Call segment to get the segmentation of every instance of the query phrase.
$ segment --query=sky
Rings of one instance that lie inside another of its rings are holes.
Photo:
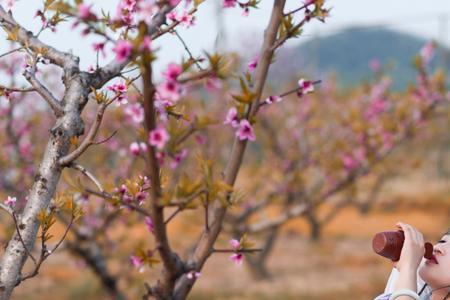
[[[432,0],[426,1],[408,0],[326,0],[326,6],[331,8],[330,16],[325,23],[314,21],[306,26],[302,36],[294,41],[289,41],[286,46],[291,46],[315,37],[325,37],[349,26],[374,26],[392,29],[420,36],[426,39],[434,39],[450,46],[450,0]],[[249,56],[256,54],[271,10],[272,0],[261,0],[260,9],[251,10],[248,17],[242,16],[240,8],[226,9],[221,9],[221,0],[207,0],[200,7],[197,16],[196,25],[188,29],[180,29],[179,33],[195,56],[201,54],[203,50],[212,51],[220,44],[216,43],[218,36],[221,43],[226,43],[227,50],[247,51]],[[94,41],[101,41],[97,38],[85,38],[80,35],[81,28],[71,29],[71,24],[67,23],[55,34],[47,31],[41,35],[42,40],[61,50],[72,51],[81,58],[81,68],[86,68],[95,62],[93,51],[91,46]],[[155,63],[155,70],[162,71],[169,62],[179,61],[184,52],[181,42],[172,35],[167,35],[154,42],[158,59]],[[15,17],[22,25],[28,29],[36,31],[39,25],[39,21],[32,18],[37,9],[42,7],[42,1],[34,0],[17,0],[13,13]],[[85,0],[85,2],[94,4],[94,10],[105,9],[114,14],[118,0],[103,0],[99,1]],[[296,0],[287,0],[287,10],[295,8],[301,5],[302,1]],[[8,46],[0,41],[0,53],[4,52]],[[223,28],[222,33],[218,35],[218,28]],[[218,16],[217,11],[223,12]],[[100,62],[106,63],[107,59]],[[1,4],[6,0],[0,0]]]

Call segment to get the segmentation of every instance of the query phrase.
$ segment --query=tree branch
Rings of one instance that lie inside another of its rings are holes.
[[[24,76],[27,80],[33,87],[35,91],[39,93],[42,97],[48,104],[54,113],[57,118],[61,117],[64,113],[63,108],[60,103],[44,85],[37,80],[34,73],[30,72],[25,72]]]
[[[275,0],[269,24],[265,32],[265,38],[260,52],[261,58],[256,71],[255,88],[255,102],[249,111],[249,117],[255,116],[259,107],[259,103],[267,75],[269,67],[273,57],[273,51],[270,50],[276,38],[277,34],[282,18],[285,0]],[[188,261],[188,265],[193,265],[198,270],[200,270],[210,255],[214,244],[221,230],[222,225],[227,209],[220,202],[216,201],[210,213],[210,225],[208,229],[204,229],[192,255]],[[233,186],[239,170],[246,147],[246,141],[240,141],[236,137],[231,155],[224,173],[224,181],[229,185]],[[184,274],[176,283],[174,299],[185,299],[196,280],[188,279]]]
[[[154,235],[158,245],[157,249],[164,265],[163,280],[159,281],[158,288],[161,291],[163,299],[171,297],[176,279],[184,268],[182,263],[177,256],[171,249],[168,238],[166,225],[164,219],[164,206],[160,205],[159,201],[161,197],[160,173],[159,164],[156,155],[156,147],[150,146],[147,151],[148,159],[146,160],[147,168],[146,172],[152,184],[150,192],[151,197],[152,219],[154,226]],[[154,104],[155,88],[152,81],[152,66],[150,61],[143,66],[142,74],[143,84],[144,103],[145,127],[147,135],[156,127],[156,114]]]
[[[93,182],[97,187],[101,193],[105,192],[105,191],[101,184],[96,178],[93,174],[88,171],[82,166],[73,162],[68,166],[70,167],[77,170],[81,172]]]
[[[17,40],[23,47],[31,49],[33,52],[42,54],[43,56],[47,58],[53,63],[65,69],[72,67],[78,68],[79,59],[68,53],[56,50],[56,49],[42,42],[34,36],[32,32],[25,29],[16,22],[12,16],[3,9],[2,5],[0,5],[0,26],[8,33],[17,31]]]
[[[107,82],[121,73],[122,70],[131,62],[131,58],[119,63],[115,59],[102,68],[98,69],[95,73],[91,74],[91,83],[92,87],[96,88],[100,88]],[[166,22],[166,14],[170,12],[174,7],[166,3],[153,18],[152,23],[148,26],[147,31],[147,35],[151,36],[159,31],[160,26]]]
[[[103,118],[104,113],[108,105],[108,102],[104,102],[99,105],[97,110],[96,117],[88,133],[83,141],[78,148],[69,154],[61,158],[58,162],[60,166],[67,166],[69,165],[86,151],[88,147],[94,144],[94,140],[97,134]]]

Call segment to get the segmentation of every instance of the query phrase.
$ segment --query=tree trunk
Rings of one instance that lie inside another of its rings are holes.
[[[40,224],[38,218],[40,211],[47,209],[54,194],[58,184],[62,170],[58,163],[59,159],[68,154],[71,144],[69,139],[73,136],[78,136],[82,134],[84,130],[84,126],[80,115],[86,101],[88,95],[83,94],[84,86],[82,76],[78,75],[73,76],[67,89],[63,102],[66,103],[64,115],[57,120],[56,125],[52,128],[50,138],[36,176],[25,207],[22,213],[17,218],[18,225],[22,239],[21,241],[16,231],[9,242],[1,260],[0,269],[0,300],[5,300],[9,299],[13,290],[21,281],[22,273],[21,275],[22,268],[28,257],[27,251],[25,250],[24,245],[28,251],[32,251]]]

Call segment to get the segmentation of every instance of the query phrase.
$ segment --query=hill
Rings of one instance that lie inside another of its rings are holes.
[[[315,78],[322,78],[330,73],[336,75],[339,85],[344,86],[351,86],[357,84],[371,76],[371,71],[369,67],[369,62],[377,58],[386,69],[388,74],[394,78],[395,89],[404,89],[408,83],[415,80],[415,71],[412,65],[413,58],[427,41],[419,37],[391,30],[366,27],[352,27],[335,34],[324,37],[312,39],[297,46],[280,50],[270,78],[280,80],[300,75],[298,70],[301,70],[301,74],[307,74]],[[445,65],[447,70],[450,66],[450,56],[448,50],[438,50],[432,62],[432,67],[436,68],[438,64],[441,66]]]

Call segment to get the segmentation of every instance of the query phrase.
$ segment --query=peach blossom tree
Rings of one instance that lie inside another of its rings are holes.
[[[224,116],[223,112],[215,117],[207,111],[189,110],[190,91],[199,82],[204,82],[210,90],[233,78],[230,73],[230,59],[224,53],[208,53],[195,57],[176,30],[181,26],[188,27],[195,26],[196,13],[203,0],[121,0],[114,12],[96,12],[92,1],[45,0],[35,15],[42,23],[40,28],[26,29],[14,19],[14,0],[7,0],[0,5],[0,25],[13,48],[0,56],[11,81],[0,86],[6,121],[4,142],[8,144],[10,160],[3,158],[4,166],[11,169],[11,176],[2,178],[2,186],[8,195],[0,206],[12,220],[0,264],[0,299],[9,299],[14,289],[25,281],[38,275],[46,260],[59,249],[65,247],[85,260],[114,298],[125,299],[126,295],[118,290],[115,278],[110,274],[101,254],[106,247],[96,240],[83,245],[86,239],[99,236],[107,241],[105,228],[117,218],[124,216],[146,226],[151,233],[153,247],[141,247],[128,255],[136,269],[159,264],[160,272],[156,281],[144,285],[143,299],[186,299],[208,258],[214,253],[230,253],[230,259],[240,264],[244,253],[258,252],[245,234],[232,239],[225,248],[216,247],[228,209],[240,198],[233,188],[248,144],[257,139],[254,130],[259,109],[266,103],[266,79],[276,51],[288,40],[299,36],[303,27],[314,18],[323,21],[329,15],[323,0],[309,0],[288,12],[284,0],[274,0],[258,56],[239,79],[239,88],[231,93],[231,106],[225,119],[235,133],[228,143],[230,152],[222,171],[214,155],[195,154],[185,146],[195,136],[195,148],[201,150],[205,141],[196,134]],[[92,45],[97,54],[96,65],[82,71],[79,57],[70,52],[64,52],[42,41],[39,34],[51,30],[57,35],[61,22],[70,22],[85,35],[95,37],[97,42]],[[170,222],[188,209],[197,209],[203,225],[189,254],[184,257],[173,246],[173,239],[168,230]],[[181,41],[188,56],[166,66],[161,80],[156,79],[154,65],[158,52],[152,44],[166,34]],[[223,0],[223,9],[240,9],[245,17],[257,6],[259,1]],[[315,82],[301,80],[295,88],[285,94],[310,92]],[[126,134],[102,131],[104,119],[124,120],[124,124],[112,121],[111,130],[127,130]],[[98,57],[105,56],[108,49],[113,51],[108,64],[100,65]],[[57,222],[63,224],[64,229],[59,237],[54,237],[52,230]],[[89,183],[74,178],[74,171],[82,174]],[[93,164],[93,159],[106,160],[104,165]],[[35,104],[44,99],[47,109]],[[27,260],[31,266],[26,273],[23,268]],[[120,153],[126,143],[128,151]],[[65,177],[66,184],[59,183]]]

